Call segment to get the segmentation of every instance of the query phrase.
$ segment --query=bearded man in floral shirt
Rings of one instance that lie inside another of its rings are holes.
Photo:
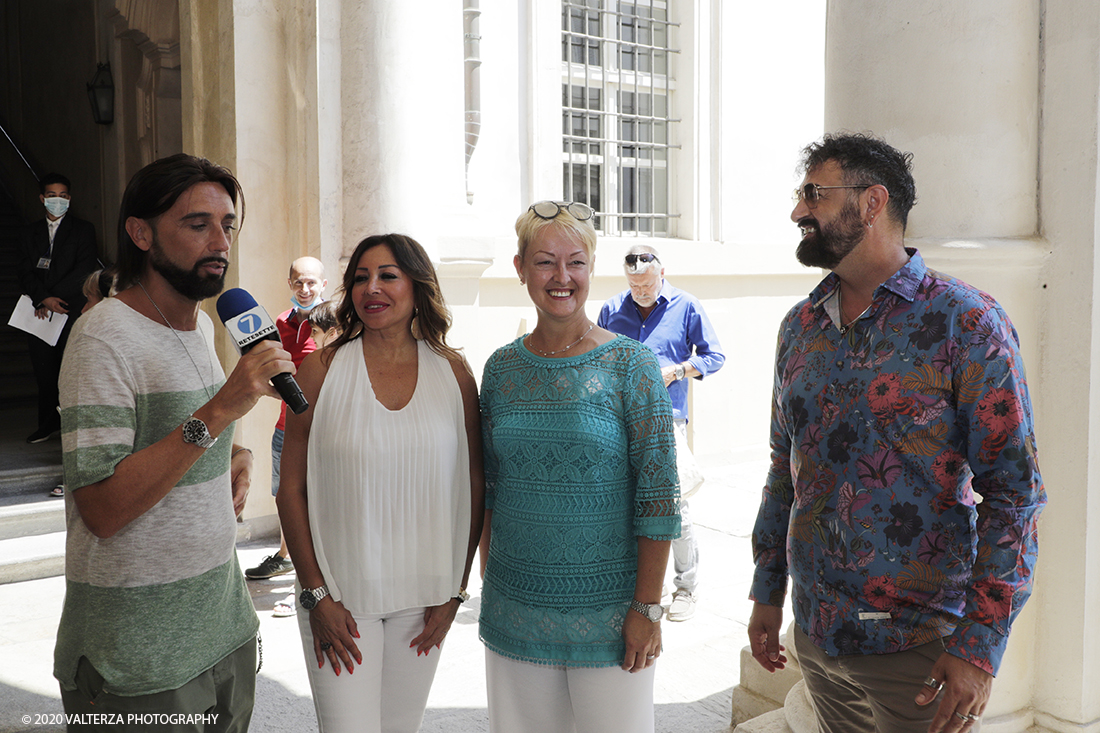
[[[1006,314],[992,297],[960,281],[927,268],[920,254],[903,243],[907,216],[916,199],[909,156],[868,135],[835,134],[803,150],[804,179],[791,216],[804,234],[796,254],[802,264],[832,271],[809,296],[790,311],[781,326],[777,351],[771,429],[772,462],[753,536],[755,571],[751,597],[756,602],[748,630],[753,657],[770,672],[787,662],[779,642],[788,575],[792,581],[795,647],[822,732],[971,731],[984,711],[1012,624],[1029,595],[1037,553],[1037,520],[1046,497],[1037,465],[1032,413],[1017,334]]]

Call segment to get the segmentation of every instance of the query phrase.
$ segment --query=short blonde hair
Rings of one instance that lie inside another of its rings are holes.
[[[88,275],[85,279],[82,286],[82,292],[86,300],[98,302],[109,297],[113,294],[115,278],[114,269],[104,268],[96,270]]]
[[[579,221],[564,208],[559,213],[554,219],[543,219],[529,209],[519,216],[515,223],[515,227],[518,237],[518,253],[520,260],[524,260],[527,248],[535,239],[540,231],[547,227],[553,227],[570,232],[574,235],[586,251],[589,257],[589,264],[590,270],[594,267],[596,244],[597,240],[596,233],[591,220]]]

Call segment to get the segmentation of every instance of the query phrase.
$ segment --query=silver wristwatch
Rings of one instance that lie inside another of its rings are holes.
[[[319,587],[312,589],[304,588],[299,597],[299,605],[306,610],[311,610],[324,598],[330,594],[326,584]]]
[[[665,608],[659,604],[646,604],[641,602],[636,599],[632,599],[630,606],[631,609],[639,613],[652,622],[656,623],[661,620],[665,612]]]
[[[183,424],[182,428],[184,441],[204,449],[212,447],[217,441],[216,437],[211,436],[206,425],[201,419],[191,416]]]
[[[686,375],[686,369],[682,363],[676,365],[674,372],[674,375],[677,381],[683,380]]]

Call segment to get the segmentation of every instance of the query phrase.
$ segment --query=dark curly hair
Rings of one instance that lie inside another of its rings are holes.
[[[458,350],[446,344],[446,334],[451,325],[451,315],[444,301],[436,272],[428,254],[417,241],[405,235],[392,233],[367,237],[360,242],[349,259],[343,278],[341,289],[342,296],[336,312],[337,326],[341,333],[325,349],[323,360],[329,364],[338,348],[360,337],[364,326],[355,309],[352,293],[358,263],[365,252],[379,245],[388,245],[402,272],[412,280],[416,325],[415,337],[425,340],[432,351],[450,360],[461,358]]]
[[[836,162],[843,172],[843,179],[846,184],[870,183],[883,185],[889,193],[888,212],[905,230],[909,212],[917,200],[914,180],[911,171],[912,154],[899,151],[882,140],[867,133],[838,132],[825,135],[820,142],[811,143],[803,149],[799,169],[800,173],[816,169],[831,160]]]

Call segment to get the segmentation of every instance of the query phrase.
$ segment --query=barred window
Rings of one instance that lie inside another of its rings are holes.
[[[669,7],[673,0],[562,0],[563,197],[567,200],[587,202],[597,212],[596,227],[602,234],[616,236],[673,236],[672,222],[678,215],[671,210],[669,179],[669,156],[678,147],[671,144],[671,100],[674,84],[669,74],[671,49]]]

